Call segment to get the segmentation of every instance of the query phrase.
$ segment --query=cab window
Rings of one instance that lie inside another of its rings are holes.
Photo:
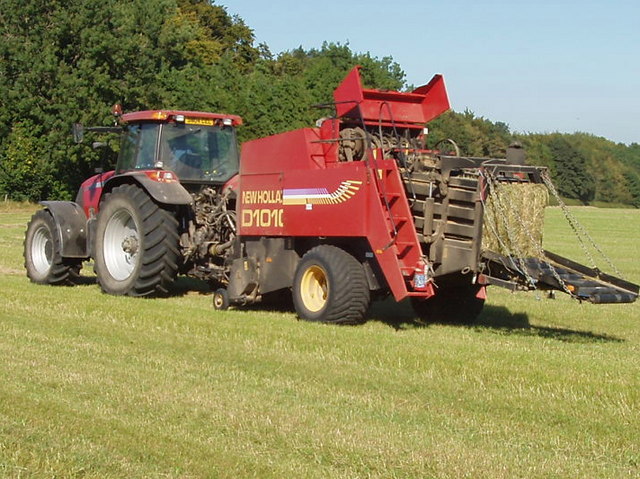
[[[130,125],[123,136],[117,170],[120,172],[137,169],[150,169],[155,167],[156,149],[159,128],[159,124],[148,123],[142,124]]]
[[[160,152],[163,168],[174,171],[181,181],[206,182],[225,182],[238,172],[238,153],[236,143],[235,130],[231,127],[219,125],[194,125],[177,123],[163,125]]]

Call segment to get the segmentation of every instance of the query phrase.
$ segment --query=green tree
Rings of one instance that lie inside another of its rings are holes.
[[[445,139],[452,139],[459,147],[463,155],[485,157],[504,157],[508,145],[513,141],[513,137],[505,123],[499,122],[495,123],[481,117],[476,117],[474,113],[466,109],[462,114],[451,111],[445,113],[429,124],[430,134],[428,145],[433,148],[438,141]]]
[[[211,63],[215,62],[222,52],[229,54],[235,65],[243,72],[251,71],[260,54],[259,48],[254,45],[254,37],[253,32],[240,17],[229,15],[225,7],[216,5],[208,0],[177,0],[180,15],[188,18],[190,23],[197,24],[199,31],[191,39],[195,54],[200,46],[205,46],[205,51],[209,50],[207,62]]]
[[[86,149],[82,150],[71,143],[70,133],[71,123],[78,121],[90,124],[109,124],[111,105],[119,101],[126,110],[166,107],[212,109],[234,106],[230,100],[231,80],[241,76],[240,71],[257,56],[258,49],[251,50],[253,35],[241,20],[230,17],[222,7],[215,7],[206,2],[177,2],[173,0],[77,0],[43,2],[33,0],[0,0],[0,79],[0,153],[4,166],[5,178],[9,171],[15,170],[16,150],[7,148],[15,125],[33,125],[32,130],[20,128],[20,136],[29,144],[37,144],[40,152],[47,155],[47,164],[51,165],[61,189],[52,183],[42,190],[68,197],[73,195],[80,181],[91,173],[99,160],[96,153]],[[5,182],[0,192],[16,197],[31,196],[31,185]],[[230,59],[231,68],[227,64],[225,58]]]
[[[4,148],[0,156],[0,191],[15,200],[22,201],[36,201],[45,199],[51,196],[68,197],[61,184],[55,177],[54,165],[50,162],[50,156],[45,148],[46,142],[38,138],[34,133],[38,128],[26,121],[14,124],[5,141]]]
[[[241,133],[244,140],[306,126],[312,126],[318,117],[331,115],[333,108],[319,109],[313,107],[319,105],[331,105],[335,88],[355,65],[361,65],[364,86],[368,88],[382,88],[401,89],[404,84],[404,72],[389,58],[378,59],[367,54],[353,53],[348,46],[330,43],[324,43],[320,49],[305,50],[301,48],[282,53],[275,60],[264,54],[256,64],[254,71],[244,80],[239,107],[236,111],[246,119],[246,126]]]
[[[246,120],[240,134],[244,140],[313,124],[318,117],[331,115],[331,110],[316,110],[311,105],[332,103],[334,88],[355,65],[361,65],[364,87],[397,90],[407,87],[403,70],[391,57],[376,58],[367,53],[353,52],[348,45],[325,43],[320,47],[307,50],[300,47],[274,56],[266,44],[256,45],[252,30],[241,18],[229,15],[225,7],[208,0],[53,0],[0,0],[0,175],[0,195],[21,199],[72,198],[80,182],[100,163],[98,153],[71,143],[70,127],[75,122],[103,125],[112,122],[111,105],[121,103],[125,111],[159,108],[206,110],[239,114]],[[472,111],[448,112],[431,123],[428,144],[432,147],[440,139],[451,138],[460,145],[463,155],[501,157],[514,138],[524,143],[530,162],[549,167],[563,195],[587,202],[593,199],[638,205],[638,179],[640,175],[640,144],[620,145],[588,134],[513,135],[505,123],[474,116]]]
[[[630,171],[624,174],[626,185],[630,193],[631,197],[631,204],[637,208],[640,208],[640,175]]]
[[[556,167],[555,182],[560,194],[568,198],[580,199],[585,205],[595,197],[595,184],[592,176],[588,172],[586,160],[570,142],[560,135],[554,135],[549,143],[549,147],[552,153]]]

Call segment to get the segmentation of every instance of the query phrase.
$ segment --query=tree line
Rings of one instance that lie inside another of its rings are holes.
[[[432,144],[442,137],[454,139],[464,154],[471,156],[487,156],[497,158],[503,158],[509,145],[517,141],[525,148],[528,163],[547,167],[561,196],[581,204],[602,203],[633,206],[640,209],[640,145],[636,143],[629,145],[613,142],[605,138],[586,133],[575,133],[569,134],[557,133],[537,134],[539,133],[513,134],[505,123],[492,121],[476,116],[470,110],[461,113],[447,112],[430,124]]]
[[[313,50],[298,48],[273,56],[267,44],[256,44],[251,28],[241,18],[229,15],[225,7],[203,0],[0,0],[0,147],[0,195],[17,200],[71,199],[82,181],[101,163],[101,153],[73,143],[70,132],[73,122],[102,126],[112,123],[111,106],[119,102],[125,111],[160,108],[225,112],[241,115],[246,123],[240,130],[241,141],[314,124],[316,119],[329,113],[310,106],[331,102],[333,89],[356,63],[363,66],[363,81],[368,88],[407,89],[404,71],[392,58],[354,52],[346,45],[326,43]],[[526,148],[530,163],[548,166],[562,195],[585,203],[600,201],[640,206],[640,145],[628,146],[585,134],[514,135],[504,123],[490,121],[467,112],[449,112],[430,124],[430,142],[452,137],[467,155],[501,157],[510,143],[518,140]]]

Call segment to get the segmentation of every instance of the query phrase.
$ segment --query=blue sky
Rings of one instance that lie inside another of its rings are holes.
[[[457,111],[469,110],[492,121],[504,121],[515,132],[566,132],[583,131],[624,143],[640,142],[640,0],[477,1],[461,0],[342,0],[303,1],[281,0],[221,0],[214,3],[225,5],[230,14],[237,14],[253,29],[257,42],[266,42],[274,54],[301,46],[307,49],[320,47],[324,41],[346,44],[355,52],[369,52],[376,57],[392,56],[405,72],[408,83],[417,86],[425,83],[436,73],[444,74],[452,106]]]

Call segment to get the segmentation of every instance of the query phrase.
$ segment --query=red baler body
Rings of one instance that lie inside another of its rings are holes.
[[[364,161],[339,162],[337,156],[339,119],[326,120],[319,128],[305,128],[247,142],[243,145],[240,164],[239,229],[240,236],[365,238],[373,253],[396,300],[411,296],[429,297],[434,293],[431,284],[414,284],[414,274],[425,272],[428,266],[423,256],[397,162],[393,159],[386,159],[382,148],[368,149]],[[430,84],[411,93],[385,92],[362,89],[357,67],[335,91],[338,116],[358,118],[369,124],[393,125],[399,128],[422,129],[425,123],[450,108],[442,78],[436,75]]]

